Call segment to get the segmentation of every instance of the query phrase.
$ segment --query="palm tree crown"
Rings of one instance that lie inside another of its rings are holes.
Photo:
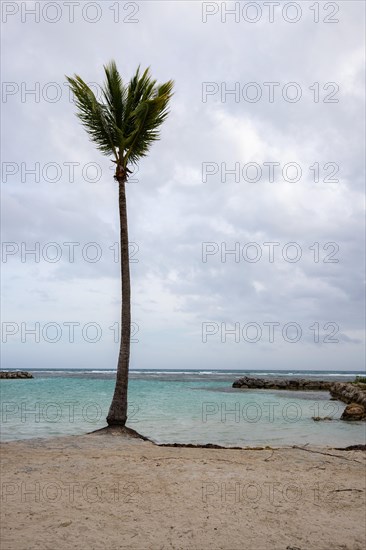
[[[86,129],[91,139],[102,153],[108,156],[112,155],[117,166],[115,178],[126,180],[130,171],[127,167],[129,163],[136,164],[140,158],[146,156],[152,143],[160,138],[159,129],[169,113],[168,105],[171,98],[174,82],[170,80],[160,85],[152,79],[148,68],[140,76],[140,66],[128,85],[124,85],[115,62],[113,61],[104,66],[106,79],[102,91],[102,102],[98,101],[94,93],[80,76],[67,77],[70,87],[74,94],[79,118]]]

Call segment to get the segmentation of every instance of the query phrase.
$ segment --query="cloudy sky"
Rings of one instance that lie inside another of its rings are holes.
[[[150,67],[157,81],[176,80],[170,116],[162,129],[162,138],[140,164],[127,187],[131,249],[133,339],[131,368],[220,369],[362,369],[364,360],[364,67],[364,3],[360,1],[316,2],[242,2],[152,1],[136,2],[2,2],[2,318],[2,368],[115,368],[120,304],[119,284],[117,187],[112,176],[112,162],[97,151],[75,117],[75,109],[65,84],[65,76],[77,73],[92,85],[103,82],[103,64],[114,58],[127,82],[139,64]]]

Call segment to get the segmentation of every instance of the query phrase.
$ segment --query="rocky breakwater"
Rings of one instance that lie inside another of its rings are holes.
[[[357,384],[336,382],[331,384],[330,391],[331,396],[334,398],[347,403],[347,406],[343,412],[341,418],[343,420],[366,420],[366,384]]]
[[[256,378],[245,376],[233,382],[232,388],[252,389],[300,390],[303,391],[309,390],[329,391],[332,383],[319,380],[295,379],[270,379]]]
[[[0,379],[32,379],[33,377],[34,376],[30,373],[25,371],[0,371]]]
[[[297,379],[269,379],[257,378],[245,376],[235,381],[232,385],[233,388],[248,389],[296,390],[301,391],[329,391],[333,399],[341,401],[348,405],[343,412],[341,418],[343,420],[366,420],[366,384],[359,383],[339,382],[328,382],[319,380]],[[314,420],[331,420],[331,418],[324,418],[314,417]]]

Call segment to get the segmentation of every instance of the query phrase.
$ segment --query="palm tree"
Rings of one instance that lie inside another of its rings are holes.
[[[128,85],[124,85],[115,63],[112,61],[104,67],[106,80],[102,88],[102,100],[98,101],[90,87],[78,75],[66,78],[74,95],[78,117],[88,133],[91,140],[103,154],[113,157],[112,161],[116,164],[114,179],[118,182],[119,189],[121,281],[122,307],[121,312],[121,335],[115,389],[107,419],[108,426],[124,427],[127,419],[127,397],[130,348],[131,312],[130,293],[130,280],[127,215],[125,185],[131,172],[130,167],[146,156],[152,143],[160,138],[159,129],[169,113],[168,105],[173,93],[173,80],[159,85],[152,79],[148,68],[140,75],[139,67]]]

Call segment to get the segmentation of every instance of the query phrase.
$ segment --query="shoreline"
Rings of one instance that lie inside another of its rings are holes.
[[[140,550],[173,549],[196,550],[242,550],[245,540],[245,548],[283,550],[287,547],[311,550],[361,550],[365,544],[364,521],[366,453],[356,450],[330,452],[326,447],[242,449],[165,446],[128,435],[96,432],[81,436],[66,436],[1,443],[3,504],[2,511],[2,543],[7,550],[47,550],[54,547],[63,550],[80,546],[81,535],[85,548],[118,550],[123,549]]]
[[[129,427],[125,426],[124,428],[116,427],[110,427],[107,426],[82,435],[88,436],[97,435],[103,435],[117,437],[128,437],[134,439],[138,439],[149,442],[158,447],[201,449],[239,450],[249,450],[253,451],[262,450],[299,449],[307,450],[308,444],[307,444],[302,447],[299,445],[282,445],[273,446],[269,445],[253,446],[239,447],[241,446],[226,446],[210,443],[203,444],[187,443],[159,443]],[[311,445],[311,448],[319,448],[331,450],[331,449],[343,451],[354,451],[352,450],[366,451],[366,444],[356,443],[345,447],[338,447],[322,445]],[[76,435],[71,437],[81,437]]]
[[[177,442],[169,443],[160,443],[149,437],[139,433],[136,430],[126,427],[129,432],[135,432],[132,434],[121,432],[117,429],[114,433],[106,426],[90,432],[86,432],[81,434],[51,435],[43,437],[34,437],[12,440],[0,440],[0,448],[4,445],[13,445],[24,443],[28,443],[32,444],[38,442],[42,443],[59,440],[85,437],[92,436],[101,436],[118,438],[119,437],[140,440],[151,444],[158,448],[196,449],[206,449],[234,451],[246,451],[285,450],[294,449],[305,450],[312,449],[316,450],[321,449],[326,450],[349,451],[357,451],[366,452],[366,444],[354,442],[353,444],[342,447],[331,445],[319,445],[306,443],[302,446],[297,444],[277,445],[266,444],[255,446],[239,446],[235,445],[231,446],[227,446],[214,443],[181,443]]]
[[[302,450],[313,449],[333,450],[342,451],[356,451],[366,452],[366,444],[362,443],[356,443],[344,447],[340,447],[333,445],[319,445],[307,443],[303,446],[295,444],[291,445],[275,445],[241,446],[227,446],[211,443],[200,444],[190,443],[159,443],[145,436],[141,436],[141,439],[153,445],[158,448],[195,449],[201,449],[229,451],[249,451],[280,450],[298,449]],[[37,442],[41,443],[45,443],[58,440],[62,440],[66,438],[78,438],[92,435],[96,432],[89,432],[89,433],[66,435],[51,435],[44,437],[36,437],[13,440],[0,440],[0,447],[7,445],[15,445],[25,443],[33,444]]]
[[[165,448],[210,449],[223,450],[253,451],[270,450],[277,450],[301,448],[305,449],[308,448],[346,451],[351,450],[357,450],[366,451],[366,447],[365,436],[360,442],[356,438],[343,446],[341,442],[329,443],[317,443],[307,442],[303,445],[298,442],[285,443],[281,444],[271,442],[270,437],[268,441],[257,445],[250,444],[246,445],[213,443],[208,441],[203,443],[171,441],[173,442],[160,442],[152,437],[147,435],[142,434],[126,426],[127,429],[136,432],[137,435],[133,437],[150,443],[156,447]],[[0,433],[0,446],[25,442],[39,442],[43,443],[52,440],[61,440],[65,438],[76,438],[97,435],[104,435],[111,436],[107,431],[108,427],[105,426],[92,431],[84,431],[77,433],[71,433],[49,434],[40,436],[36,435],[29,437],[20,437],[16,439],[3,439]],[[332,422],[337,422],[348,423],[339,419]],[[364,424],[364,420],[355,422]],[[118,433],[113,436],[118,437]],[[102,434],[97,433],[102,431]]]

